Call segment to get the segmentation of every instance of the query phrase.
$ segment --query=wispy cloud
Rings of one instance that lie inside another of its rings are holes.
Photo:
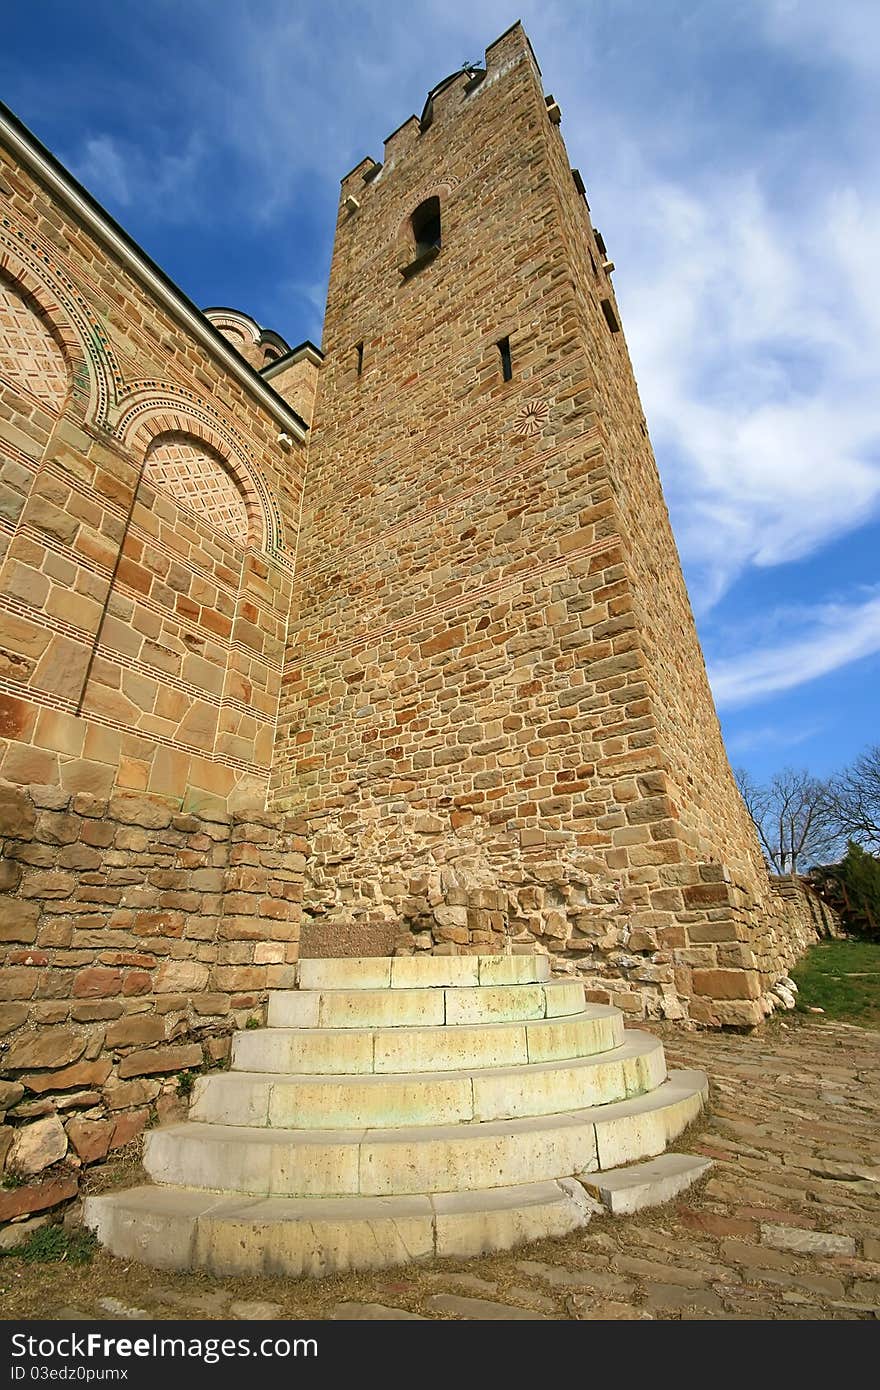
[[[80,153],[70,162],[73,171],[84,185],[99,199],[115,210],[150,201],[158,220],[181,222],[191,219],[195,208],[203,206],[199,181],[206,153],[205,140],[197,133],[192,133],[180,151],[156,151],[109,134],[100,134],[86,137]]]
[[[799,632],[773,646],[758,646],[733,657],[716,661],[710,665],[709,676],[716,702],[720,708],[740,706],[795,687],[830,673],[854,661],[880,652],[880,591],[862,601],[851,603],[827,603],[799,612]]]
[[[763,749],[780,749],[798,746],[810,741],[822,732],[825,726],[823,721],[814,721],[809,723],[795,726],[780,724],[764,725],[740,730],[727,736],[726,744],[729,755],[742,756]]]

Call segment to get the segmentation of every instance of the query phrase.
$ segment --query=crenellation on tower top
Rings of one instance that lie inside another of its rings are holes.
[[[489,76],[495,75],[512,61],[522,56],[526,56],[540,81],[541,70],[531,44],[520,20],[518,20],[485,49],[486,69]]]
[[[421,125],[418,117],[413,114],[390,134],[384,141],[384,163],[386,167],[392,164],[402,157],[419,139],[421,132]]]
[[[355,185],[372,182],[381,174],[388,176],[397,162],[419,144],[421,137],[461,111],[463,104],[489,87],[524,60],[530,65],[537,81],[541,86],[541,71],[528,38],[519,20],[485,49],[485,70],[469,62],[440,82],[428,94],[421,117],[412,114],[388,135],[384,142],[384,157],[382,163],[366,155],[341,180],[341,200],[355,195]]]

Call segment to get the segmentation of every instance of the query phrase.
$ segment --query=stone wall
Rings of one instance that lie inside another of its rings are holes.
[[[263,1019],[267,989],[292,984],[297,956],[305,844],[283,816],[215,812],[200,818],[141,795],[120,792],[108,800],[51,786],[26,789],[0,782],[0,1111],[6,1112],[0,1127],[0,1221],[46,1208],[75,1194],[80,1166],[100,1160],[138,1136],[148,1123],[172,1119],[180,1111],[179,1075],[225,1061],[232,1030]]]
[[[265,805],[302,492],[305,428],[300,419],[23,130],[4,118],[0,122],[0,615],[0,777],[23,785],[58,783],[68,794],[147,790],[187,810]]]
[[[410,118],[386,140],[384,163],[365,159],[343,179],[272,783],[275,802],[304,816],[314,854],[305,886],[304,952],[336,952],[369,941],[371,950],[485,948],[499,935],[537,942],[584,977],[595,998],[609,998],[631,1012],[750,1027],[770,1010],[786,917],[772,893],[754,833],[730,773],[616,305],[607,258],[545,95],[529,42],[518,24],[487,49],[485,75],[461,73],[434,95],[430,123]],[[427,198],[440,199],[440,247],[418,260],[410,215]],[[498,343],[509,342],[512,372],[506,381]]]

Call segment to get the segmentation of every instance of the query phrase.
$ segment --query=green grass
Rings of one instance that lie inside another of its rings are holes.
[[[871,1028],[880,1028],[880,943],[835,940],[823,942],[810,949],[790,972],[799,989],[798,1008],[805,1013],[812,1006],[820,1007],[828,1018],[845,1021]]]
[[[68,1230],[59,1225],[51,1225],[39,1229],[31,1234],[23,1244],[7,1251],[6,1255],[19,1257],[30,1263],[52,1263],[64,1261],[72,1266],[80,1266],[90,1263],[97,1247],[97,1241],[92,1232],[82,1229]]]

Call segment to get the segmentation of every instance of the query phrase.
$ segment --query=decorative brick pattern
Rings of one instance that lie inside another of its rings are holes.
[[[0,278],[0,373],[13,384],[23,389],[54,411],[61,411],[69,388],[68,371],[61,349],[48,326],[15,285]]]
[[[210,525],[221,531],[241,546],[246,546],[248,537],[248,519],[244,501],[220,457],[197,440],[182,434],[164,434],[153,441],[147,455],[144,479],[161,490],[168,492],[184,505],[203,516]]]

